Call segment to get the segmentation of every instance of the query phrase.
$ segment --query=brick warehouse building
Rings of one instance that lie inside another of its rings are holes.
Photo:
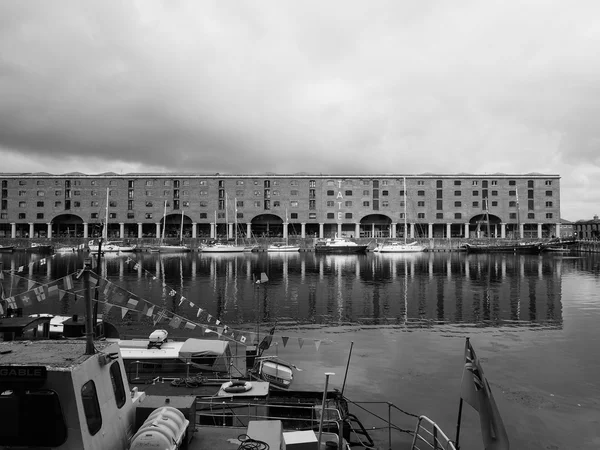
[[[0,237],[21,238],[93,237],[98,235],[107,214],[109,238],[155,238],[161,236],[165,219],[166,236],[178,237],[182,221],[184,235],[190,238],[234,236],[235,224],[239,236],[272,236],[331,237],[336,234],[354,237],[403,237],[406,218],[408,238],[446,238],[453,237],[544,238],[560,235],[560,176],[541,174],[510,174],[324,175],[306,174],[284,175],[271,174],[259,175],[121,174],[108,173],[95,175],[72,173],[57,175],[42,173],[1,173]]]

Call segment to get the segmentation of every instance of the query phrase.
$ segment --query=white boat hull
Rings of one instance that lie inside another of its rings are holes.
[[[232,253],[243,252],[247,250],[244,246],[226,245],[214,245],[210,246],[201,246],[198,250],[203,253]]]
[[[411,243],[401,243],[381,244],[373,251],[381,253],[413,253],[424,252],[426,248],[425,246],[419,245],[415,242]]]
[[[279,245],[281,246],[276,245],[272,245],[267,248],[267,252],[299,252],[300,248],[299,246],[287,245]]]

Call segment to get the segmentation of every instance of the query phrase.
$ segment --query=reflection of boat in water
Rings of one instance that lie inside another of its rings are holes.
[[[316,242],[314,248],[316,253],[336,253],[343,254],[366,253],[368,245],[361,245],[349,239],[341,238],[337,237],[331,238],[321,239]]]
[[[0,245],[0,253],[12,253],[14,250],[14,246],[8,246]]]

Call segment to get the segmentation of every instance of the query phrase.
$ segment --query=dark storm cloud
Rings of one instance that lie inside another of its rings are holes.
[[[4,1],[0,3],[0,146],[4,171],[97,172],[114,171],[176,171],[216,173],[305,172],[329,173],[516,172],[560,173],[563,178],[563,210],[585,217],[597,197],[593,185],[599,173],[597,115],[600,27],[595,23],[600,7],[594,2],[579,2],[576,8],[561,2],[505,2],[443,1],[323,2],[118,1]]]

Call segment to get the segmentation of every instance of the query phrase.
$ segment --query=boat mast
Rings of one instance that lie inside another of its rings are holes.
[[[108,228],[109,208],[109,189],[107,186],[106,200],[105,221],[102,236],[106,242],[108,239]]]
[[[234,198],[234,216],[235,214],[234,223],[235,223],[234,230],[235,242],[235,246],[239,245],[238,244],[238,240],[237,235],[238,235],[237,230],[237,198]]]
[[[404,243],[406,246],[407,242],[407,231],[408,233],[407,226],[407,206],[406,204],[407,200],[407,196],[406,189],[407,191],[406,183],[406,179],[407,178],[403,177],[404,197],[404,234],[403,232],[404,238]]]
[[[183,210],[182,208],[181,214],[181,218],[180,235],[180,245],[183,245],[183,232],[184,214]]]
[[[517,216],[517,239],[521,239],[520,220],[520,209],[518,193],[518,186],[516,189],[516,196]]]
[[[163,227],[160,242],[161,246],[163,242],[165,237],[166,219],[167,203],[166,199],[164,203],[163,224]]]

